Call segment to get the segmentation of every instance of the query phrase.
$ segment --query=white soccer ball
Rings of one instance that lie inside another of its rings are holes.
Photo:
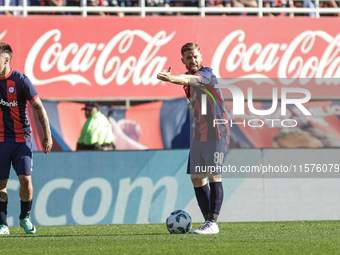
[[[168,231],[172,234],[185,234],[190,231],[190,230],[192,226],[192,221],[191,217],[188,213],[183,210],[175,210],[168,216],[166,220],[166,224]]]

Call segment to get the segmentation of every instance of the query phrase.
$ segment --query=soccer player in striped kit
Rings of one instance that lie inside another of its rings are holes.
[[[42,145],[46,154],[50,153],[52,146],[52,137],[47,114],[35,88],[27,77],[23,74],[11,68],[10,65],[13,53],[10,45],[0,42],[0,234],[10,234],[7,222],[7,209],[8,197],[6,187],[9,176],[11,164],[16,172],[20,183],[19,194],[21,202],[20,226],[29,234],[34,234],[36,229],[29,219],[29,215],[32,207],[33,190],[31,174],[32,174],[32,160],[33,158],[30,126],[26,114],[27,100],[31,103],[37,113],[44,132],[44,138],[42,141]]]
[[[194,43],[187,43],[181,49],[182,61],[188,71],[186,74],[176,75],[171,75],[171,66],[168,71],[157,74],[158,79],[180,85],[182,84],[192,109],[195,124],[193,137],[190,150],[187,173],[191,175],[191,179],[194,186],[197,201],[206,222],[195,230],[189,232],[197,234],[217,234],[219,230],[217,223],[217,219],[222,205],[223,197],[223,192],[222,179],[221,175],[226,153],[228,153],[230,130],[226,120],[223,124],[214,125],[214,119],[223,119],[227,120],[227,117],[222,94],[220,89],[215,87],[217,80],[211,69],[202,65],[202,56],[199,46]],[[216,171],[208,171],[213,168]],[[207,179],[209,179],[209,186]]]

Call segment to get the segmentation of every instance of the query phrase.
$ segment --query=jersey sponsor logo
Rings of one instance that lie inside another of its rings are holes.
[[[18,101],[13,100],[12,102],[7,102],[2,99],[0,101],[0,105],[3,105],[9,107],[13,107],[18,106]]]

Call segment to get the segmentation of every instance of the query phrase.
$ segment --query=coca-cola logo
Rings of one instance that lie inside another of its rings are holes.
[[[7,33],[7,30],[4,30],[0,35],[0,40],[2,40]]]
[[[230,78],[230,73],[237,71],[241,71],[246,73],[240,77],[231,77],[234,78],[240,78],[236,81],[252,78],[255,82],[254,78],[266,78],[266,81],[275,84],[270,78],[279,78],[279,82],[284,85],[289,85],[296,81],[303,85],[307,84],[311,79],[315,79],[316,84],[338,85],[340,82],[340,59],[339,55],[340,47],[340,33],[334,37],[325,32],[320,30],[314,31],[308,30],[301,33],[292,40],[289,44],[285,43],[269,43],[266,45],[256,42],[249,47],[245,45],[246,33],[242,30],[236,30],[226,36],[218,46],[213,56],[211,66],[214,70],[215,75],[219,78],[227,78],[220,74],[228,73]],[[316,42],[322,42],[328,46],[324,47]],[[322,56],[316,56],[315,53],[323,52]],[[234,83],[235,81],[229,79],[228,83]],[[221,61],[226,57],[226,62]],[[235,45],[231,49],[230,45]]]
[[[61,81],[68,82],[73,85],[82,84],[92,85],[91,79],[101,86],[105,86],[114,81],[118,85],[124,85],[127,81],[131,79],[134,85],[156,85],[159,81],[155,75],[163,70],[167,61],[167,56],[156,56],[159,49],[170,41],[176,33],[174,32],[167,36],[165,31],[160,31],[153,36],[141,30],[124,30],[117,34],[107,43],[88,42],[82,45],[75,42],[71,42],[67,45],[63,45],[60,41],[63,33],[57,29],[52,29],[41,36],[34,44],[30,50],[26,59],[25,66],[25,73],[31,80],[34,85],[39,86]],[[119,55],[112,56],[112,50],[117,50],[119,54],[124,54],[128,53],[134,43],[136,37],[141,39],[147,44],[138,59],[134,54],[129,56],[123,60]],[[55,74],[55,68],[59,74],[45,79],[39,77],[39,71],[45,73],[51,72],[51,75]],[[94,72],[90,73],[88,70],[94,66]],[[39,52],[44,48],[48,47],[45,52]]]

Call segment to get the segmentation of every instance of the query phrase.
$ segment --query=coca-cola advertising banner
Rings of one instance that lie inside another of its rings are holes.
[[[14,52],[12,63],[13,68],[26,74],[36,87],[42,99],[49,100],[109,100],[131,98],[154,98],[161,99],[183,97],[183,87],[159,81],[155,75],[172,65],[172,74],[183,74],[186,70],[181,61],[180,47],[188,42],[196,42],[201,48],[204,65],[212,67],[218,78],[238,79],[232,82],[247,95],[249,86],[253,88],[252,93],[254,98],[272,98],[272,87],[302,87],[310,91],[313,99],[338,98],[340,94],[338,87],[340,74],[340,35],[336,20],[331,18],[314,19],[304,18],[299,19],[228,17],[151,17],[147,18],[133,17],[122,18],[43,16],[32,16],[28,17],[0,17],[0,40],[12,45]],[[231,95],[228,89],[224,89],[224,96],[230,99]]]

